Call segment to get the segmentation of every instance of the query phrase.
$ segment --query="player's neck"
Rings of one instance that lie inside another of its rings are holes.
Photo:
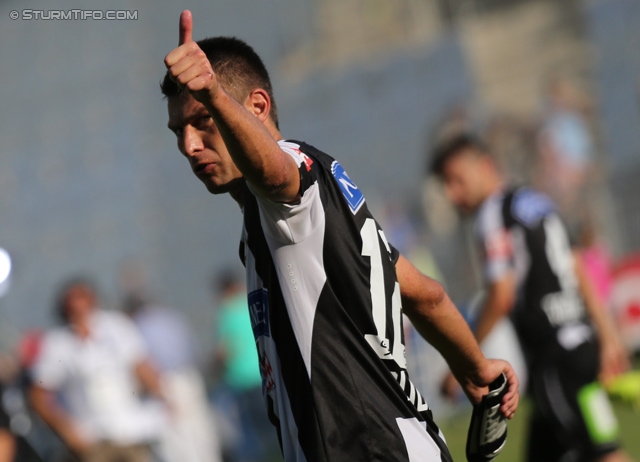
[[[83,316],[76,319],[70,320],[69,324],[71,329],[76,335],[82,339],[85,339],[89,337],[91,333],[90,322],[90,316]]]
[[[238,205],[242,208],[244,207],[245,197],[245,191],[246,187],[244,178],[241,177],[234,181],[234,183],[230,187],[228,191],[229,194]]]
[[[486,185],[485,189],[486,197],[487,198],[501,191],[504,187],[504,181],[500,176],[496,175],[490,175],[486,181]]]

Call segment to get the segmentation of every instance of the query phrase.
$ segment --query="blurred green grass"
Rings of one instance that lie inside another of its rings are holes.
[[[515,417],[509,422],[507,443],[502,453],[494,461],[499,462],[522,462],[526,460],[524,456],[526,449],[526,437],[528,420],[531,410],[531,401],[525,398],[521,403]],[[618,402],[613,402],[613,407],[619,423],[621,446],[633,460],[640,461],[640,413],[634,411],[628,406]],[[465,451],[466,440],[470,414],[470,409],[468,413],[460,414],[446,420],[438,419],[436,413],[436,421],[444,434],[455,462],[466,462]]]

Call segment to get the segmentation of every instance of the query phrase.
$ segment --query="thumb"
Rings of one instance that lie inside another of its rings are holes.
[[[192,14],[189,10],[185,10],[180,14],[179,33],[179,45],[192,41],[192,31],[193,25],[192,18]]]

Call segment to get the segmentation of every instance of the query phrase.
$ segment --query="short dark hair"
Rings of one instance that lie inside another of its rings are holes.
[[[474,134],[465,132],[450,136],[445,139],[436,145],[432,152],[429,168],[429,172],[439,177],[443,176],[445,166],[448,161],[465,150],[472,149],[484,154],[488,154],[489,150],[484,142]]]
[[[278,124],[277,110],[270,79],[267,69],[258,54],[245,42],[235,37],[227,37],[222,36],[206,38],[196,42],[208,58],[215,73],[223,87],[233,98],[242,103],[252,90],[259,88],[265,89],[271,100],[271,108],[270,115],[277,128]],[[160,85],[162,94],[167,98],[180,95],[182,91],[172,79],[167,71]]]
[[[240,286],[242,282],[240,275],[232,268],[226,268],[214,275],[211,280],[211,287],[214,292],[223,293],[237,286]]]
[[[62,283],[57,290],[54,301],[55,314],[59,320],[65,324],[69,321],[66,312],[67,306],[67,298],[70,291],[78,287],[82,287],[87,289],[93,293],[93,295],[97,297],[97,293],[96,284],[88,277],[80,275],[82,276],[73,276]]]

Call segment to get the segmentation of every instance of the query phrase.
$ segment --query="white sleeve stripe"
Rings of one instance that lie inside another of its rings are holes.
[[[298,144],[285,141],[281,140],[282,141],[278,141],[278,144],[282,150],[284,152],[291,156],[296,162],[299,167],[304,161],[304,158],[300,150],[300,146]]]

